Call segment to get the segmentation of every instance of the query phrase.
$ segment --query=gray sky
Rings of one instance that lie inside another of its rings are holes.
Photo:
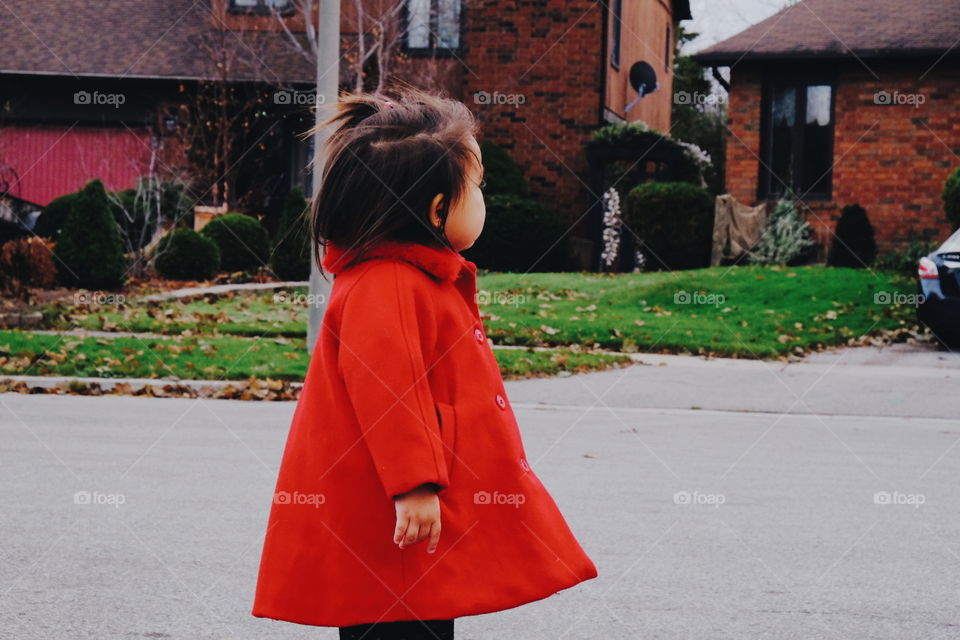
[[[731,36],[775,13],[796,0],[691,0],[691,12],[694,19],[681,22],[686,30],[702,34],[683,49],[685,54],[693,53]]]

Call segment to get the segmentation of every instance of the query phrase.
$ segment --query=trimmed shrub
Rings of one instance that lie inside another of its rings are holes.
[[[55,249],[60,279],[65,285],[94,289],[114,289],[120,287],[125,280],[126,266],[120,232],[115,220],[102,182],[97,179],[89,182],[79,193],[60,231]]]
[[[566,229],[557,213],[530,199],[511,195],[492,195],[486,199],[486,220],[485,229],[473,246],[462,253],[466,258],[476,263],[478,267],[496,271],[520,272],[535,271],[563,271],[571,267],[564,236]]]
[[[187,229],[177,229],[162,238],[156,249],[155,267],[162,277],[172,280],[204,280],[212,278],[218,273],[220,265],[220,251],[215,242],[195,231]]]
[[[641,184],[629,192],[623,218],[625,223],[637,238],[638,249],[643,252],[648,268],[673,270],[699,268],[709,266],[713,229],[714,200],[705,188],[685,182],[665,182]]]
[[[278,277],[284,280],[305,280],[309,278],[311,263],[311,243],[308,233],[306,214],[307,214],[307,203],[301,188],[295,186],[287,197],[276,236],[271,259],[271,268]]]
[[[20,224],[4,219],[0,218],[0,246],[1,246],[8,242],[20,239],[29,235],[29,231],[23,228]]]
[[[265,229],[255,218],[239,213],[227,213],[210,221],[201,231],[204,236],[214,241],[219,248],[221,260],[221,269],[228,272],[254,270],[265,265],[269,255],[269,240]]]
[[[873,266],[877,269],[897,272],[909,277],[916,277],[919,259],[928,255],[937,249],[938,243],[913,239],[905,250],[885,253],[878,256]]]
[[[486,185],[485,194],[490,195],[512,195],[525,197],[529,195],[528,186],[521,169],[513,160],[505,149],[494,143],[487,141],[480,146],[483,160]]]
[[[960,166],[958,166],[950,175],[945,182],[942,195],[946,217],[950,220],[954,228],[960,227]]]
[[[813,230],[791,200],[780,199],[767,220],[759,242],[750,253],[750,263],[760,265],[796,265],[808,260],[816,244],[813,238]]]
[[[43,210],[37,220],[33,231],[39,236],[53,240],[57,238],[71,210],[74,206],[79,196],[79,191],[61,196],[51,201]]]
[[[57,282],[57,272],[53,259],[53,243],[40,237],[28,237],[7,242],[0,247],[0,283],[5,291],[18,297],[24,297],[27,287],[52,288]]]
[[[860,268],[866,267],[873,263],[876,256],[876,245],[873,228],[868,218],[866,210],[857,204],[844,207],[840,219],[837,224],[835,234],[828,256],[828,262],[829,266]]]
[[[147,203],[142,200],[137,201],[137,189],[126,189],[107,196],[110,202],[111,212],[121,232],[121,237],[127,250],[135,251],[148,244],[156,227],[156,221],[147,221]]]

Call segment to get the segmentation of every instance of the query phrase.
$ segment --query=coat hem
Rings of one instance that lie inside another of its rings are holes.
[[[440,611],[429,611],[420,619],[451,619],[499,612],[508,610],[545,599],[555,594],[573,587],[597,576],[595,569],[583,578],[578,578],[561,587],[545,591],[541,591],[524,598],[514,604],[500,605],[485,605]],[[327,619],[323,621],[301,616],[282,616],[278,614],[270,614],[260,608],[254,608],[251,613],[253,617],[276,620],[307,626],[328,627],[340,627],[368,623],[373,621],[353,618]],[[395,621],[384,619],[380,622]],[[408,620],[413,618],[402,618]]]

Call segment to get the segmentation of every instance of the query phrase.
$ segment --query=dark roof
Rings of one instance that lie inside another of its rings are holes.
[[[222,23],[211,10],[212,0],[3,0],[0,4],[0,73],[18,73],[51,75],[194,79],[214,79],[213,51],[228,51],[225,59],[233,61],[226,79],[240,81],[259,79],[273,83],[315,83],[315,67],[293,48],[283,31],[221,31]]]
[[[674,0],[672,4],[673,6],[673,17],[674,21],[687,20],[692,19],[689,0]]]
[[[722,65],[734,63],[740,60],[815,58],[873,57],[902,57],[924,55],[941,55],[950,50],[955,52],[960,34],[960,0],[800,0],[776,14],[719,43],[693,55],[694,59],[703,64]]]

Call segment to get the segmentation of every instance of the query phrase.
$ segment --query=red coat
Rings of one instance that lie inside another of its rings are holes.
[[[329,245],[323,266],[337,276],[283,456],[262,554],[252,615],[312,625],[331,626],[409,619],[445,619],[497,611],[534,601],[598,575],[595,567],[575,539],[554,502],[527,462],[519,430],[476,306],[476,266],[452,250],[386,241],[365,255],[363,261],[343,269],[351,254]],[[396,517],[393,497],[425,483],[440,484],[441,538],[435,554],[426,553],[426,542],[401,550],[393,541]]]

